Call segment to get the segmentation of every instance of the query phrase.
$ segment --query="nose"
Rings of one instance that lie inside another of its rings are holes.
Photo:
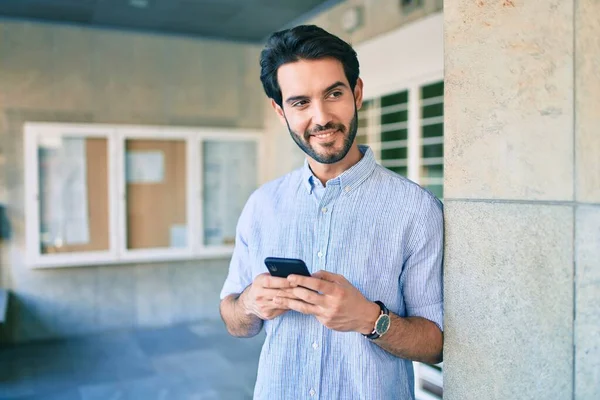
[[[327,125],[330,122],[332,122],[332,117],[330,112],[326,104],[322,102],[316,102],[314,103],[312,120],[313,124],[323,126]]]

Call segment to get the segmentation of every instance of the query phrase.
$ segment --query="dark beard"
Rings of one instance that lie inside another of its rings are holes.
[[[303,140],[296,132],[292,131],[286,117],[286,123],[288,127],[288,130],[293,140],[303,152],[316,161],[322,164],[333,164],[343,159],[347,154],[352,146],[356,136],[358,128],[358,116],[356,106],[355,108],[354,116],[350,123],[348,128],[342,124],[328,123],[324,126],[319,125],[312,130],[305,131],[303,135]],[[319,155],[312,147],[309,142],[311,135],[328,130],[338,130],[346,135],[344,139],[344,144],[342,150],[337,153],[325,155]]]

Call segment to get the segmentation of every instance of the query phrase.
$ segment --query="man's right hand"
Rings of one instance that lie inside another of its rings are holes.
[[[278,305],[273,302],[274,297],[288,297],[297,298],[288,290],[292,288],[288,280],[284,278],[274,277],[268,273],[264,273],[257,276],[251,285],[246,288],[238,298],[245,313],[248,315],[252,314],[263,320],[271,320],[289,310],[289,308]]]

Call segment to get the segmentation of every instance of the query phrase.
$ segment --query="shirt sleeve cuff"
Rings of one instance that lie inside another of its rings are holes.
[[[242,293],[245,288],[245,287],[238,283],[230,281],[231,280],[226,280],[220,294],[220,299],[222,300],[226,297],[232,294],[238,294]]]
[[[421,317],[426,319],[436,324],[443,333],[443,302],[436,303],[426,306],[410,309],[407,310],[407,316],[412,317]]]

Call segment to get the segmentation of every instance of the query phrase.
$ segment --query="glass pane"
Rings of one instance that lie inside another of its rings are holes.
[[[203,157],[203,206],[204,244],[208,246],[217,245],[233,245],[235,240],[235,232],[238,220],[244,206],[249,197],[257,187],[257,147],[255,142],[249,141],[206,141],[203,145],[202,153]]]
[[[430,185],[426,186],[427,189],[431,191],[434,195],[440,199],[443,199],[443,186],[441,185],[435,184],[437,185]]]
[[[389,167],[388,169],[399,174],[403,176],[407,176],[407,167]]]
[[[435,137],[439,137],[443,136],[443,124],[438,124],[434,125],[428,125],[423,127],[422,130],[422,134],[423,138]]]
[[[422,166],[421,169],[421,177],[430,178],[443,178],[443,165],[439,164],[441,165],[434,165]]]
[[[406,129],[401,129],[397,130],[382,132],[381,135],[381,141],[383,142],[394,141],[403,140],[407,140],[408,136],[408,130]]]
[[[381,125],[386,124],[402,122],[406,122],[408,119],[408,111],[406,110],[404,111],[399,111],[386,114],[382,115],[381,118]]]
[[[179,248],[188,246],[187,227],[187,211],[186,188],[187,184],[186,157],[186,140],[160,140],[132,139],[126,141],[126,172],[127,249],[164,248]]]
[[[438,103],[440,104],[434,104],[422,107],[422,118],[430,118],[434,117],[443,116],[443,111],[444,107],[442,103]]]
[[[104,138],[60,137],[42,138],[38,150],[39,168],[40,249],[42,254],[59,253],[66,253],[109,250],[109,213],[108,140]]]
[[[444,94],[444,82],[442,81],[440,82],[439,82],[424,86],[421,89],[421,98],[424,99],[435,97],[443,96]]]
[[[421,148],[423,148],[423,158],[442,157],[443,157],[443,144],[436,144],[432,145],[425,145]]]
[[[403,147],[402,148],[384,149],[381,150],[381,159],[384,160],[401,159],[403,160],[407,158],[407,148]]]
[[[405,91],[385,96],[382,97],[380,106],[383,107],[391,106],[392,105],[403,104],[408,102],[408,91]]]

